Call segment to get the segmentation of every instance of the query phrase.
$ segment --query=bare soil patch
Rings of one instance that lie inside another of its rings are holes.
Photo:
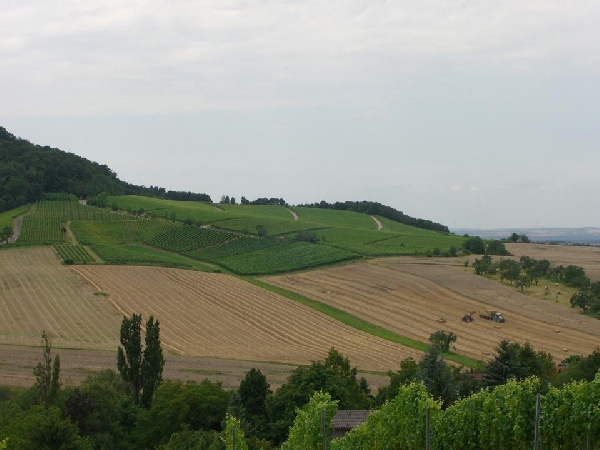
[[[382,223],[381,222],[377,217],[373,216],[371,216],[371,217],[376,224],[377,228],[377,230],[381,230],[383,227]]]
[[[78,266],[71,268],[93,286],[94,290],[105,292],[111,305],[122,314],[142,313],[146,318],[151,314],[161,322],[161,338],[164,346],[172,352],[184,355],[301,364],[323,359],[330,348],[334,347],[348,357],[359,369],[371,371],[385,371],[397,368],[400,360],[409,356],[419,358],[422,353],[359,331],[295,302],[257,287],[231,276],[173,269],[145,267]]]
[[[286,212],[287,210],[293,217],[295,221],[299,220],[299,217],[296,211],[292,210],[293,209],[286,208]]]
[[[209,358],[188,357],[169,354],[165,356],[164,378],[173,380],[190,381],[200,381],[206,379],[221,382],[226,389],[237,389],[240,382],[251,368],[259,369],[266,377],[272,389],[277,389],[284,383],[295,366],[264,362],[228,360]],[[90,373],[106,369],[116,370],[116,351],[99,351],[53,348],[52,355],[60,355],[61,361],[61,378],[64,383],[71,384],[76,384],[84,380]],[[42,348],[0,345],[0,385],[24,387],[31,387],[35,381],[33,369],[41,359]],[[367,373],[360,375],[365,377],[374,391],[380,386],[389,384],[389,378],[385,375],[379,375]]]
[[[281,276],[265,277],[264,281],[293,291],[344,310],[397,333],[426,342],[430,334],[437,330],[452,331],[459,337],[453,351],[480,359],[489,358],[500,341],[506,339],[521,342],[529,341],[535,349],[549,352],[559,361],[572,354],[590,354],[599,343],[600,322],[549,302],[524,296],[514,289],[475,275],[460,268],[460,259],[440,259],[441,265],[429,258],[388,258],[317,271]],[[498,309],[505,313],[507,323],[499,324],[476,317],[475,323],[461,322],[462,315],[471,311],[481,311],[487,308]]]

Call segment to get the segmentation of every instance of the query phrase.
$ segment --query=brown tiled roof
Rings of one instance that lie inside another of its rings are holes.
[[[371,412],[368,410],[339,410],[334,417],[330,427],[333,429],[349,430],[365,422]]]

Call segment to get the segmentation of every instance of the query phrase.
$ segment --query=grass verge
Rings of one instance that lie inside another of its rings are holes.
[[[347,325],[371,335],[421,351],[427,352],[429,348],[427,344],[385,329],[339,309],[314,300],[291,291],[275,286],[269,284],[250,277],[242,277],[242,279],[254,285],[278,294],[304,305],[329,316]],[[483,362],[464,355],[452,353],[444,353],[443,355],[446,359],[467,367],[476,369],[481,367]]]

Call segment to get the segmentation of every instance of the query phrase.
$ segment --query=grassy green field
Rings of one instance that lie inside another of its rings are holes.
[[[317,238],[321,238],[324,244],[341,248],[367,256],[417,255],[424,255],[438,247],[442,253],[450,250],[451,245],[459,249],[462,245],[464,238],[457,236],[444,236],[438,233],[432,232],[426,235],[413,234],[409,235],[382,230],[365,230],[346,228],[329,228],[316,231]]]
[[[111,264],[157,265],[172,267],[186,268],[212,272],[214,269],[210,266],[197,261],[182,255],[167,252],[143,245],[134,245],[109,246],[99,245],[93,245],[89,247],[105,262]]]
[[[293,209],[298,214],[299,222],[306,222],[312,224],[312,228],[335,227],[350,228],[370,230],[376,230],[376,223],[369,215],[350,211],[343,211],[303,207],[297,207]]]
[[[171,218],[173,214],[177,220],[182,221],[189,219],[194,222],[199,221],[206,223],[226,219],[236,216],[232,214],[229,214],[213,204],[198,202],[185,201],[165,200],[139,196],[109,196],[106,202],[110,205],[116,205],[119,209],[127,211],[143,211],[153,217]]]
[[[6,226],[12,227],[12,220],[18,216],[25,213],[30,209],[29,205],[24,205],[24,206],[0,213],[0,229],[2,229]]]

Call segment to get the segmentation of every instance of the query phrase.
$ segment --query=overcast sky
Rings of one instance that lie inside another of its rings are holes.
[[[207,193],[217,202],[224,193],[237,198],[282,197],[292,204],[320,201],[370,200],[388,204],[410,215],[438,221],[451,227],[557,227],[600,226],[600,11],[599,0],[422,1],[326,0],[246,1],[126,0],[0,0],[0,126],[35,143],[57,147],[110,166],[123,181]]]

